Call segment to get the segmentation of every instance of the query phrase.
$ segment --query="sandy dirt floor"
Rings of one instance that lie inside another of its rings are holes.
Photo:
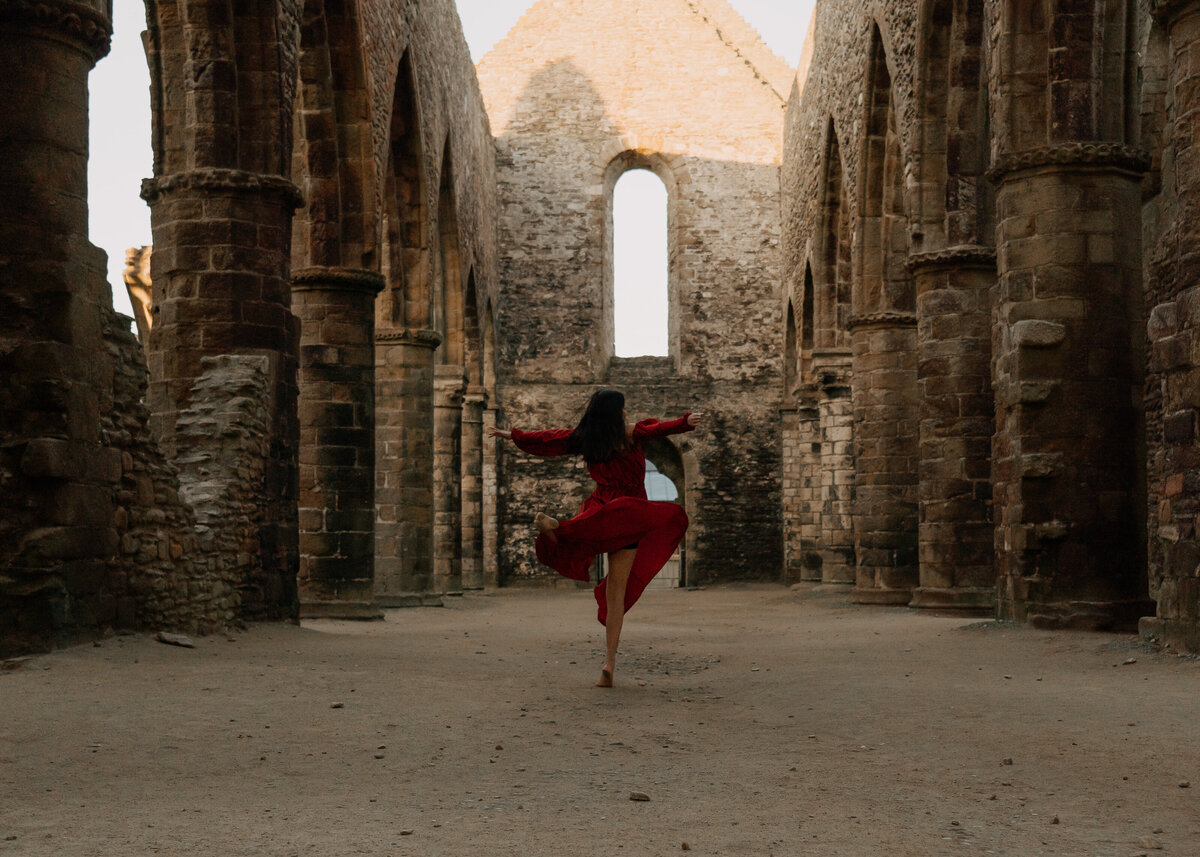
[[[627,620],[615,690],[594,689],[604,644],[590,592],[506,591],[448,599],[447,608],[390,611],[385,622],[257,626],[235,635],[200,638],[191,650],[132,635],[29,659],[0,674],[0,857],[11,855],[547,855],[948,855],[1200,855],[1200,662],[1146,650],[1131,636],[1036,631],[988,622],[850,605],[845,590],[792,590],[764,585],[649,592]]]

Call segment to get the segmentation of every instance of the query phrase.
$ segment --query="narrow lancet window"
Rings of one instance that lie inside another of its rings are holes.
[[[662,181],[650,170],[634,169],[626,172],[616,183],[613,194],[613,234],[615,355],[619,357],[652,356],[668,356],[668,293],[667,190]]]

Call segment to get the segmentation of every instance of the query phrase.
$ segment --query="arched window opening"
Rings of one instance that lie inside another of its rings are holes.
[[[812,363],[814,343],[813,324],[813,316],[814,306],[813,302],[814,282],[810,263],[806,264],[802,308],[799,362],[799,383],[804,384],[811,384],[813,380]]]
[[[668,279],[667,188],[654,173],[645,169],[630,169],[617,182],[613,190],[614,338],[615,353],[617,357],[664,356],[669,355],[668,334],[669,310]]]
[[[793,396],[799,383],[799,370],[798,347],[795,314],[792,302],[788,300],[785,337],[784,365],[785,396]]]
[[[647,459],[645,467],[645,489],[649,500],[673,502],[678,498],[679,492],[674,482],[667,476],[658,470],[653,461]]]

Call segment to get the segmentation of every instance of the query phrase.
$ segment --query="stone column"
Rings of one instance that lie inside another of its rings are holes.
[[[110,623],[117,613],[111,597],[97,597],[104,586],[105,564],[118,550],[114,496],[121,473],[121,451],[106,448],[100,435],[101,392],[112,388],[114,367],[106,352],[101,325],[101,306],[112,307],[105,275],[105,255],[88,241],[87,171],[88,149],[88,76],[98,59],[108,53],[111,28],[108,2],[0,2],[0,65],[6,78],[0,89],[0,329],[0,593],[0,652],[42,649],[74,639],[75,630]]]
[[[433,487],[434,511],[434,591],[440,594],[462,594],[462,476],[461,447],[465,385],[463,367],[459,365],[437,365],[435,369],[433,404],[434,412]]]
[[[784,523],[784,577],[789,582],[821,579],[821,559],[818,550],[820,535],[820,426],[817,387],[811,386],[796,390],[796,407],[781,409],[783,452],[782,490]]]
[[[484,587],[495,588],[499,586],[497,487],[497,449],[498,441],[487,437],[486,430],[490,427],[495,427],[497,423],[497,409],[493,407],[484,408],[482,416],[483,439],[482,444],[482,531],[482,564]]]
[[[219,440],[193,423],[204,415],[186,415],[198,386],[221,387],[225,365],[236,373],[245,361],[264,367],[267,420],[243,426],[247,460],[265,458],[264,472],[243,484],[214,486],[231,496],[238,495],[239,511],[216,518],[215,550],[235,558],[244,618],[265,619],[292,617],[297,613],[297,368],[298,322],[290,310],[290,241],[292,212],[303,202],[297,187],[281,177],[220,168],[205,168],[144,180],[141,196],[150,204],[155,250],[150,261],[156,299],[148,355],[151,381],[147,396],[152,428],[167,456],[180,463],[182,480],[204,482],[205,462],[222,453]]]
[[[385,607],[421,605],[422,594],[433,591],[433,406],[434,352],[442,338],[435,330],[404,329],[376,332],[376,550],[375,583],[376,603]]]
[[[385,281],[379,273],[365,270],[312,267],[292,273],[293,309],[301,323],[299,382],[300,460],[299,488],[300,616],[355,619],[382,619],[382,612],[374,603],[374,422],[374,302]]]
[[[1167,96],[1172,108],[1169,143],[1170,158],[1164,156],[1165,185],[1174,184],[1174,230],[1160,237],[1163,283],[1159,287],[1162,302],[1151,308],[1148,327],[1150,371],[1161,392],[1163,418],[1158,436],[1149,438],[1161,465],[1157,503],[1151,507],[1150,538],[1157,540],[1157,565],[1152,576],[1152,591],[1157,601],[1156,616],[1141,618],[1141,633],[1195,652],[1200,652],[1200,400],[1200,148],[1200,3],[1195,0],[1156,0],[1156,17],[1168,34],[1171,61]]]
[[[1000,157],[989,176],[997,183],[997,241],[998,277],[993,310],[993,382],[996,399],[996,429],[993,458],[999,617],[1049,626],[1104,628],[1131,626],[1146,604],[1136,491],[1138,435],[1140,337],[1134,337],[1133,318],[1140,301],[1140,179],[1149,162],[1145,154],[1116,143],[1067,143]]]
[[[852,508],[855,486],[854,436],[853,407],[851,397],[851,354],[840,350],[813,352],[813,371],[819,387],[820,457],[820,534],[818,546],[822,582],[829,584],[847,584],[855,582],[855,557]]]
[[[855,435],[854,544],[857,563],[854,602],[880,604],[908,604],[918,580],[917,535],[917,461],[916,342],[915,315],[906,312],[887,311],[851,318]]]
[[[917,303],[919,434],[919,583],[910,606],[926,608],[992,612],[995,601],[995,570],[991,508],[991,444],[994,410],[990,364],[990,291],[996,280],[994,249],[971,245],[912,256],[908,262],[916,283]]]
[[[484,571],[482,562],[483,540],[483,416],[487,397],[481,389],[469,388],[463,398],[461,438],[461,498],[462,518],[461,547],[462,586],[464,590],[484,589]]]

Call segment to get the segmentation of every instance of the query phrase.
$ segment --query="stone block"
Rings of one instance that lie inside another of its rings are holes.
[[[1066,327],[1062,324],[1055,322],[1040,320],[1028,319],[1015,322],[1012,327],[1013,342],[1019,347],[1036,348],[1052,347],[1062,344],[1066,338]]]

